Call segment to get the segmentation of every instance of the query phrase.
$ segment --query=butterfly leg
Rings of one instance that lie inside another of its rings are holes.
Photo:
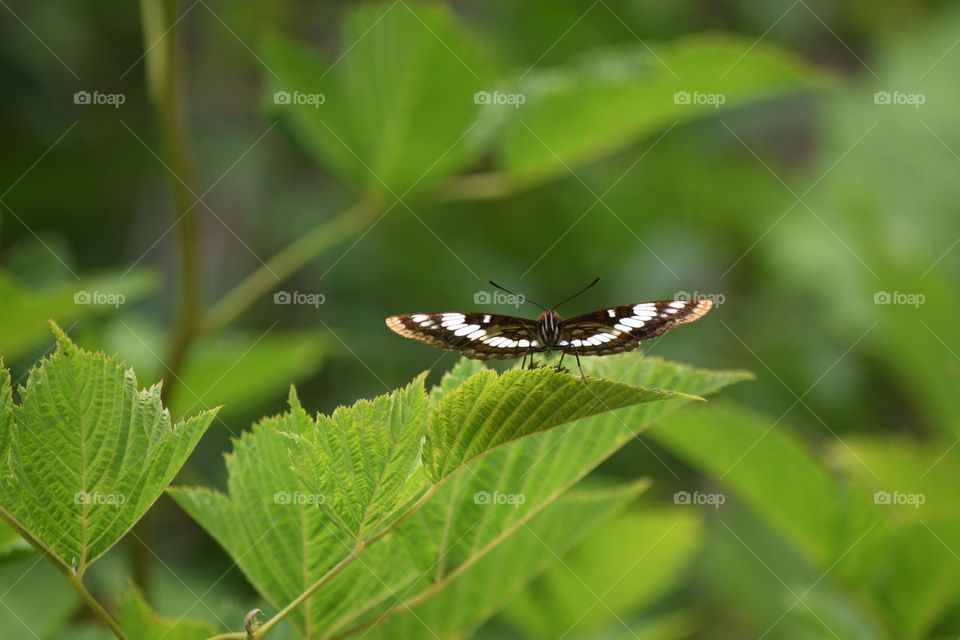
[[[530,352],[526,351],[523,356],[523,357],[521,365],[521,369],[524,369],[525,367],[527,357]]]
[[[565,352],[561,350],[561,356],[557,366],[557,371],[561,371],[562,369],[562,361],[565,354]]]
[[[579,353],[574,346],[574,352],[579,370],[581,374],[582,379],[585,385],[587,385],[587,380],[582,368],[579,358]]]

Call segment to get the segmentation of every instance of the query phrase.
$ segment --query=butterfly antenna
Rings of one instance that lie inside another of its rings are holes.
[[[553,307],[554,310],[585,292],[597,283],[601,279],[598,275],[591,283],[581,290],[565,299]]]
[[[525,302],[528,302],[536,306],[545,311],[549,311],[547,308],[531,300],[525,296],[515,293],[499,285],[491,280],[487,281],[495,287],[511,295],[515,296]]]

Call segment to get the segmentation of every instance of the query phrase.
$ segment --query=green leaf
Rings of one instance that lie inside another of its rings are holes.
[[[700,96],[723,95],[723,109],[775,95],[828,86],[827,75],[806,64],[801,58],[774,45],[749,39],[714,35],[689,36],[655,47],[653,51],[641,45],[596,51],[568,67],[532,71],[512,90],[523,94],[527,101],[517,109],[502,107],[509,114],[497,148],[498,165],[517,180],[530,181],[565,175],[569,169],[621,149],[642,137],[682,121],[718,112],[713,104],[694,104],[694,91]],[[692,97],[689,104],[677,103],[674,96],[681,91]]]
[[[160,385],[138,391],[136,375],[116,358],[79,349],[56,325],[52,325],[58,342],[57,352],[30,372],[26,386],[18,389],[21,405],[12,403],[9,372],[4,370],[0,380],[3,387],[0,408],[0,514],[53,562],[81,577],[91,563],[112,547],[149,508],[180,468],[215,415],[215,409],[174,424],[160,402]]]
[[[444,373],[439,384],[430,390],[430,400],[432,408],[436,408],[442,397],[452,391],[461,384],[474,375],[488,370],[487,366],[481,361],[462,357],[457,362],[452,369]]]
[[[129,638],[139,640],[202,640],[215,634],[216,630],[209,624],[186,619],[170,620],[158,617],[153,611],[135,586],[129,585],[118,603],[118,622]]]
[[[481,457],[447,478],[436,493],[383,541],[389,550],[377,557],[361,556],[366,571],[383,577],[376,594],[358,593],[353,587],[353,576],[339,575],[322,590],[330,604],[317,604],[317,610],[331,609],[336,602],[338,615],[320,618],[319,628],[344,629],[353,624],[346,612],[361,620],[379,617],[386,609],[386,602],[395,593],[406,593],[411,599],[429,590],[434,581],[449,577],[493,551],[510,534],[565,493],[575,483],[650,423],[689,402],[687,397],[640,405],[587,418],[512,442]],[[708,393],[751,376],[743,372],[712,372],[628,354],[583,362],[589,372],[617,379],[624,384],[652,387],[674,387],[691,394]],[[523,496],[523,501],[501,509],[489,509],[480,496],[493,497],[497,495]],[[395,564],[411,562],[412,566],[399,571]]]
[[[399,597],[393,598],[394,615],[389,618],[389,624],[378,625],[371,630],[368,637],[383,638],[445,638],[462,637],[465,631],[473,629],[517,597],[536,576],[559,561],[561,557],[590,532],[609,524],[608,520],[650,486],[648,481],[627,483],[613,488],[571,490],[526,522],[517,525],[502,543],[488,553],[477,556],[428,588],[426,601],[421,593],[416,596],[417,604],[409,608]],[[513,509],[510,505],[487,504],[486,510]]]
[[[300,477],[291,467],[289,450],[296,441],[313,435],[318,425],[298,406],[281,415],[261,421],[239,439],[227,461],[229,495],[201,489],[171,489],[174,499],[220,542],[267,601],[279,610],[341,563],[346,562],[289,618],[299,633],[307,637],[332,637],[388,610],[400,592],[413,597],[429,588],[432,580],[450,578],[479,561],[568,490],[577,481],[652,420],[684,404],[689,396],[680,394],[672,399],[599,415],[511,442],[473,461],[431,491],[390,534],[377,540],[351,563],[348,555],[356,549],[356,540],[331,519],[318,500],[293,499],[294,494],[313,498],[317,479]],[[607,364],[584,364],[630,385],[675,386],[685,393],[708,393],[748,376],[740,372],[707,372],[630,354]],[[487,508],[473,499],[481,491],[524,495],[525,503],[500,509]],[[585,385],[578,377],[555,373],[521,372],[537,380],[569,378],[577,384],[565,388],[570,398],[578,397]],[[411,476],[398,502],[407,501],[425,482],[422,465]],[[440,404],[463,386],[438,399]],[[281,491],[285,497],[281,502],[273,499]],[[301,436],[293,442],[287,433]],[[457,367],[460,376],[468,365]],[[611,422],[596,422],[612,415]],[[342,478],[348,487],[353,479]]]
[[[504,611],[505,617],[520,625],[530,637],[556,638],[566,634],[582,633],[620,625],[620,621],[649,606],[677,585],[684,569],[701,543],[703,524],[699,515],[684,508],[628,511],[613,518],[605,526],[590,533],[556,565],[539,578],[527,589],[517,594]]]
[[[479,456],[508,442],[595,414],[643,403],[684,397],[684,394],[653,389],[636,388],[602,379],[591,379],[587,385],[580,377],[545,368],[532,371],[512,370],[499,375],[492,371],[482,372],[470,378],[443,398],[430,417],[429,429],[423,452],[423,461],[429,476],[436,482]]]
[[[0,308],[3,312],[0,316],[0,354],[11,361],[44,340],[46,321],[52,319],[65,326],[85,317],[115,312],[156,289],[158,280],[153,274],[135,270],[124,276],[108,275],[92,278],[86,278],[72,283],[52,285],[39,289],[26,287],[4,272],[0,270]]]
[[[478,108],[472,95],[483,87],[484,65],[458,25],[450,9],[439,3],[406,2],[398,3],[370,3],[346,9],[341,35],[344,51],[330,64],[302,45],[275,33],[266,40],[262,57],[279,79],[267,74],[269,101],[275,103],[276,91],[290,96],[290,104],[274,104],[274,110],[286,119],[297,138],[319,161],[364,190],[402,194],[409,188],[452,173],[473,159],[474,144],[470,133]],[[323,95],[323,104],[294,104],[296,94]]]
[[[329,417],[319,415],[315,427],[305,435],[291,434],[295,440],[291,451],[294,470],[303,482],[323,498],[322,505],[336,523],[358,541],[373,532],[377,526],[397,505],[419,461],[421,445],[426,429],[429,404],[424,387],[425,372],[406,387],[370,401],[362,400],[348,408],[340,407]],[[291,392],[291,411],[303,412],[295,396]]]
[[[316,428],[315,422],[307,416],[292,393],[293,409],[278,416],[263,419],[234,442],[233,452],[226,456],[228,494],[197,488],[171,488],[168,492],[181,507],[218,541],[236,562],[256,589],[274,609],[282,608],[320,578],[348,553],[351,543],[320,506],[319,499],[291,468],[289,451],[290,439],[281,433],[307,435]],[[289,619],[301,637],[314,637],[312,602],[304,606],[294,610]]]

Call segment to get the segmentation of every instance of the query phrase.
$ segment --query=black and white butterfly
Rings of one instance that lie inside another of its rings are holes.
[[[613,307],[563,320],[554,309],[593,286],[599,277],[583,290],[550,309],[538,305],[543,311],[537,320],[493,314],[464,312],[424,313],[392,316],[386,319],[387,326],[397,334],[448,350],[459,350],[465,357],[482,360],[524,358],[535,353],[561,352],[574,355],[578,363],[581,355],[607,355],[635,350],[641,341],[659,336],[678,325],[695,321],[707,313],[713,305],[708,299],[656,301]],[[494,286],[506,290],[491,281]]]

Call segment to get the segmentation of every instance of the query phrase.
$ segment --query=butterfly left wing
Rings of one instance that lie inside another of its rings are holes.
[[[678,325],[695,321],[707,313],[713,305],[708,299],[682,301],[660,301],[620,306],[575,317],[565,322],[558,346],[566,353],[584,355],[606,355],[635,350],[640,341],[656,337]]]
[[[544,350],[538,341],[537,326],[534,321],[518,317],[489,314],[452,312],[448,313],[428,313],[392,316],[386,319],[387,326],[397,334],[448,350],[459,350],[465,357],[482,360],[520,358],[529,353]]]

